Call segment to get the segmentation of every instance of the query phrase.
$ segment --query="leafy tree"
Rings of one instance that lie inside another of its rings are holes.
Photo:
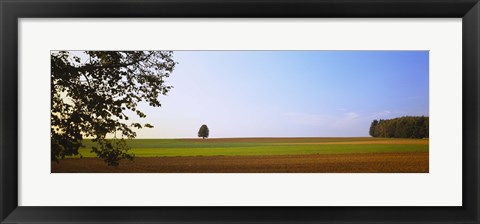
[[[378,122],[379,121],[375,120],[371,123],[371,128],[370,126],[369,132],[370,136],[374,137],[375,135],[375,129],[378,124]]]
[[[429,138],[429,118],[424,116],[419,117],[409,116],[403,117],[385,120],[380,119],[377,123],[375,119],[371,124],[369,132],[372,137],[397,138]]]
[[[198,137],[202,137],[204,139],[209,137],[209,127],[208,129],[207,125],[203,124],[200,128],[198,132]]]
[[[130,110],[141,118],[147,117],[144,113],[137,109],[137,104],[143,101],[154,107],[160,107],[159,96],[167,94],[172,87],[165,84],[165,80],[173,71],[176,63],[172,58],[174,52],[166,51],[93,51],[77,52],[62,51],[51,53],[51,161],[58,161],[66,156],[77,155],[84,138],[90,138],[96,145],[91,149],[98,157],[103,159],[108,165],[117,166],[120,159],[133,159],[134,155],[130,153],[125,140],[136,137],[135,128],[154,127],[150,124],[128,123],[129,117],[124,113]],[[114,138],[106,138],[108,133]]]

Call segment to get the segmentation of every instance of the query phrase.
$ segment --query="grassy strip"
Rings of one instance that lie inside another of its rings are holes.
[[[164,145],[157,144],[157,147],[141,147],[142,145],[131,146],[132,148],[131,152],[137,157],[194,156],[241,156],[264,155],[291,155],[314,154],[334,154],[357,153],[377,153],[400,152],[428,152],[429,146],[425,144],[347,144],[333,144],[317,145],[301,144],[297,145],[293,144],[283,145],[279,144],[257,143],[216,143],[202,144],[194,143],[192,148],[192,144],[180,142],[177,144],[171,142]],[[95,157],[95,154],[91,153],[89,148],[82,148],[80,151],[83,157]]]

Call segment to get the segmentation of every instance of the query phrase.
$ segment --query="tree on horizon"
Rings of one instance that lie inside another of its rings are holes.
[[[209,127],[208,129],[207,125],[203,124],[200,128],[198,132],[198,137],[202,137],[204,139],[209,137]]]

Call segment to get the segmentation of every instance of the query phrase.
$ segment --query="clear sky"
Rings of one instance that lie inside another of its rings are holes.
[[[409,115],[429,115],[429,51],[174,51],[174,59],[180,63],[166,83],[175,86],[167,96],[160,96],[161,108],[153,108],[143,104],[138,108],[147,114],[147,118],[135,120],[154,125],[154,129],[142,129],[137,131],[137,138],[195,138],[201,125],[206,123],[210,130],[210,138],[233,137],[329,137],[368,136],[369,126],[373,119],[384,119]]]

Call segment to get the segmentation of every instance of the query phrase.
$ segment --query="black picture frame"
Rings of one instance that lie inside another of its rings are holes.
[[[479,0],[256,0],[145,0],[141,1],[129,0],[110,1],[78,0],[16,0],[0,0],[1,24],[0,129],[0,223],[476,223],[480,223],[479,188],[479,122],[480,26],[480,7]],[[459,207],[32,207],[18,206],[18,84],[18,18],[61,18],[85,17],[93,18],[200,17],[225,18],[229,17],[288,18],[294,17],[403,18],[462,18],[463,72],[462,78],[463,92],[463,197],[463,206]]]

